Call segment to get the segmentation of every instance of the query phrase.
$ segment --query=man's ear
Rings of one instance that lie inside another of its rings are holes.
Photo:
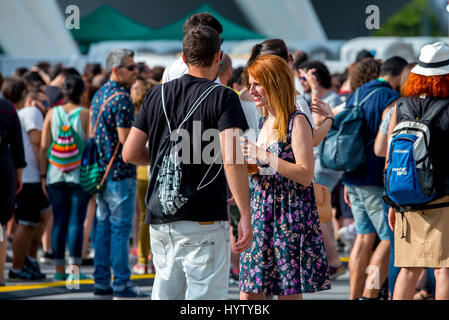
[[[187,63],[183,52],[182,51],[181,55],[184,63],[187,65]]]
[[[119,68],[117,67],[113,67],[111,73],[111,74],[115,74],[113,75],[118,76],[118,72]]]

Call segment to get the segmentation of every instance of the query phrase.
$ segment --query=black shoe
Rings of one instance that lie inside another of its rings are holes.
[[[93,258],[89,258],[85,259],[82,259],[82,265],[85,266],[92,266],[94,265],[94,261]]]
[[[11,269],[9,271],[9,279],[12,280],[36,280],[35,276],[24,268],[19,271],[15,271]]]
[[[94,295],[103,296],[112,296],[113,294],[113,290],[112,288],[104,289],[95,288],[94,293]]]
[[[25,257],[24,266],[26,271],[28,271],[34,275],[36,279],[45,279],[46,277],[46,275],[41,272],[39,264],[38,265],[37,261],[33,261],[27,256]]]
[[[53,257],[53,253],[49,252],[44,252],[42,256],[41,256],[39,260],[41,264],[52,264]]]

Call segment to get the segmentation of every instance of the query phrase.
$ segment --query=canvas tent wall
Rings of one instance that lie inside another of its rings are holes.
[[[70,56],[79,54],[79,50],[68,29],[66,29],[64,17],[61,12],[55,0],[0,0],[0,31],[0,44],[5,54],[11,55],[34,56],[38,55],[45,56]]]

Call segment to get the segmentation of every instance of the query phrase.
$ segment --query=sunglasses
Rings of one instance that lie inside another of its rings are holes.
[[[137,65],[133,64],[135,65],[123,66],[118,67],[120,68],[124,68],[128,70],[129,71],[134,71],[137,67]]]

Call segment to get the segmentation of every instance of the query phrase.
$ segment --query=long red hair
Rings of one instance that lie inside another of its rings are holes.
[[[411,72],[406,82],[402,91],[402,95],[405,97],[418,97],[422,95],[425,95],[429,97],[444,98],[449,97],[449,74],[444,75],[430,76],[425,76],[416,74]]]
[[[287,136],[287,131],[290,118],[296,110],[295,102],[296,94],[293,77],[289,67],[285,60],[275,55],[267,55],[257,59],[248,69],[248,73],[262,85],[265,89],[270,106],[273,108],[275,115],[273,129],[278,131],[274,138],[284,142]]]

